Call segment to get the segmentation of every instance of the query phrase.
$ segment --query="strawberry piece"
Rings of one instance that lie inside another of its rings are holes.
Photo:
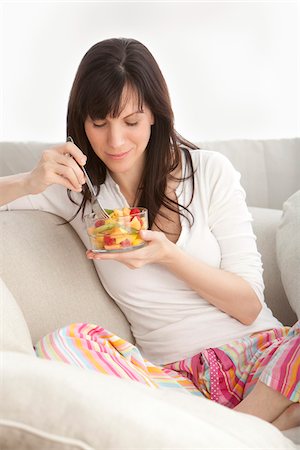
[[[95,222],[95,226],[96,228],[101,226],[105,224],[105,220],[104,219],[100,219]]]
[[[120,245],[123,247],[127,247],[131,246],[131,243],[129,239],[126,239],[122,241],[121,240]]]
[[[132,208],[130,211],[130,215],[135,215],[140,214],[140,212],[139,208]]]
[[[116,239],[115,238],[108,235],[105,235],[104,238],[104,245],[109,245],[107,246],[114,245],[116,241]]]

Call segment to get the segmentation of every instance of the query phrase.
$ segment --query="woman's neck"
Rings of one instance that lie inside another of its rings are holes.
[[[138,197],[137,192],[138,194],[138,189],[140,185],[141,177],[141,173],[138,171],[131,172],[117,173],[110,172],[110,176],[119,187],[122,193],[130,206],[135,206],[134,204]]]

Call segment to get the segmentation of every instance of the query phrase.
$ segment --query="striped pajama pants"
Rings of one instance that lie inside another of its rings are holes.
[[[158,366],[143,358],[137,347],[99,326],[85,323],[76,323],[57,330],[42,338],[35,346],[35,352],[38,357],[60,361],[87,369],[91,369],[103,374],[117,377],[142,383],[150,388],[162,388],[173,389],[208,398],[226,406],[232,408],[248,395],[259,380],[294,402],[300,402],[300,320],[292,327],[283,327],[256,333],[250,336],[234,340],[228,344],[215,348],[207,349],[189,358],[162,366]]]

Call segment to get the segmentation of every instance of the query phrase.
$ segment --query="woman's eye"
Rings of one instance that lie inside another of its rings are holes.
[[[127,122],[127,125],[130,126],[135,126],[139,123],[137,122]]]
[[[97,128],[101,128],[105,126],[105,123],[101,124],[99,124],[93,123],[93,126]]]

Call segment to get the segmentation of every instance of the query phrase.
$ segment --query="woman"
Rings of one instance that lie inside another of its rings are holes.
[[[75,141],[45,151],[39,164],[29,173],[8,177],[2,180],[1,204],[9,203],[8,208],[33,208],[46,210],[60,215],[70,222],[88,248],[88,239],[82,216],[91,211],[90,197],[80,166],[85,165],[104,207],[144,206],[149,210],[149,229],[140,232],[148,246],[130,252],[99,254],[87,250],[87,257],[93,259],[103,285],[126,315],[137,343],[135,347],[99,326],[91,324],[71,324],[44,337],[36,346],[37,356],[56,359],[146,384],[151,387],[171,387],[207,397],[231,408],[263,418],[283,430],[300,424],[299,350],[300,346],[299,322],[292,327],[283,327],[266,306],[263,296],[262,266],[238,174],[222,154],[198,149],[176,133],[168,90],[158,65],[146,47],[132,39],[109,39],[94,45],[85,55],[79,66],[70,95],[67,122],[67,134]]]

